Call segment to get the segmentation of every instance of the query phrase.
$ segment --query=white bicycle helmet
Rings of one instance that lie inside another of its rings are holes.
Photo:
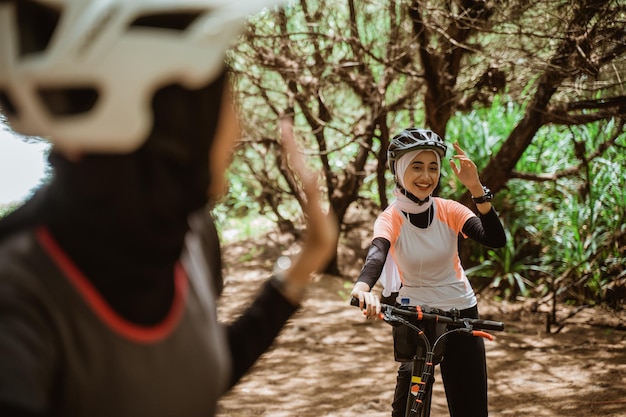
[[[152,126],[151,101],[153,95],[160,87],[177,83],[189,89],[205,86],[223,72],[225,53],[239,34],[247,17],[281,1],[274,0],[18,0],[0,2],[0,107],[14,130],[25,135],[45,137],[58,148],[70,151],[124,153],[133,151],[144,142]],[[23,29],[30,27],[37,25],[36,35]]]
[[[442,160],[447,150],[447,146],[441,137],[431,130],[418,128],[408,128],[392,138],[388,147],[387,153],[389,168],[395,178],[395,163],[400,157],[410,151],[422,149],[427,149],[436,151]]]

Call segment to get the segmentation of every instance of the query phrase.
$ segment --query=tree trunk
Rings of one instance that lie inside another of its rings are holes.
[[[527,107],[524,117],[513,130],[502,146],[497,154],[487,165],[481,173],[481,181],[494,192],[503,188],[511,177],[513,170],[526,149],[531,143],[536,133],[545,124],[545,115],[549,113],[548,108],[551,98],[565,79],[578,71],[576,67],[572,67],[577,61],[570,58],[576,53],[579,44],[586,36],[589,24],[596,14],[600,12],[609,0],[590,0],[578,5],[571,19],[567,32],[568,36],[564,37],[548,64],[547,68],[539,79],[536,91],[532,100]],[[461,199],[463,203],[472,207],[470,193],[466,192]]]

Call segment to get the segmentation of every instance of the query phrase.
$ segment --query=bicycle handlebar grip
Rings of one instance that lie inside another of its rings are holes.
[[[472,335],[476,337],[482,337],[487,339],[491,341],[494,340],[494,336],[486,332],[485,332],[478,330],[474,330],[476,331],[472,331]]]
[[[495,321],[479,319],[469,319],[470,322],[473,328],[477,330],[483,330],[504,331],[504,323]],[[454,319],[447,316],[445,311],[436,309],[426,308],[429,311],[433,311],[436,313],[423,313],[419,310],[419,320],[436,320],[443,323],[455,323]],[[382,305],[383,311],[389,309],[398,314],[415,317],[416,311],[401,310],[392,306]],[[351,296],[350,305],[358,307],[359,305],[359,299]]]
[[[475,319],[477,320],[472,320],[472,324],[473,328],[486,330],[503,331],[504,329],[504,323],[502,322],[498,322],[489,320]]]

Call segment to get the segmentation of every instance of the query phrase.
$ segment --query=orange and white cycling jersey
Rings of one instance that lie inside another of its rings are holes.
[[[374,225],[374,238],[378,237],[387,239],[391,245],[380,280],[383,285],[385,295],[399,290],[398,302],[407,298],[410,305],[426,305],[443,309],[457,308],[461,309],[470,308],[477,303],[475,294],[462,267],[458,253],[458,234],[466,238],[461,231],[465,222],[475,214],[467,207],[455,201],[441,198],[433,198],[433,218],[427,229],[414,226],[393,202],[377,219]]]

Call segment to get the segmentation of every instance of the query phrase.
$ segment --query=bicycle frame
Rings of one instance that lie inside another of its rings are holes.
[[[487,320],[467,318],[461,318],[457,309],[447,311],[424,306],[408,306],[398,307],[382,304],[380,318],[389,324],[395,323],[406,326],[416,332],[423,344],[423,352],[418,345],[413,361],[413,365],[406,410],[406,417],[429,417],[430,413],[432,390],[432,381],[435,365],[434,360],[435,354],[447,336],[453,333],[458,333],[493,340],[494,336],[482,330],[489,330],[500,331],[504,330],[504,323]],[[430,341],[423,330],[408,320],[445,324],[447,329],[439,334],[435,333],[434,342]],[[359,300],[353,297],[350,305],[359,306]]]

